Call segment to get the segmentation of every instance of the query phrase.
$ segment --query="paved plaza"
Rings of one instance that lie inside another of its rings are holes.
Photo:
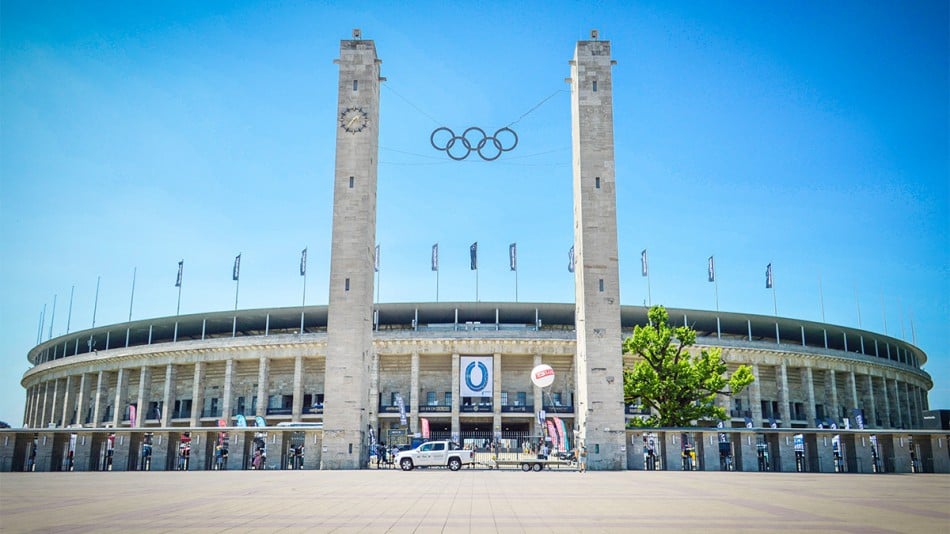
[[[548,533],[657,531],[686,532],[950,532],[950,475],[854,475],[717,472],[539,472],[429,469],[404,472],[395,470],[335,471],[297,471],[0,473],[0,532],[91,532],[116,531],[183,532],[531,532]]]

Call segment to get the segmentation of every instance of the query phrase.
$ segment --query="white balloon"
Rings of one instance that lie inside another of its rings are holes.
[[[531,380],[534,385],[538,387],[543,388],[550,386],[553,382],[555,378],[555,373],[552,367],[546,364],[542,364],[533,368],[531,372]]]

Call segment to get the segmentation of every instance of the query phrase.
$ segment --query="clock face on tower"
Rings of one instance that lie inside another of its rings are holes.
[[[361,108],[347,108],[341,113],[340,118],[341,127],[347,132],[354,133],[362,131],[367,124],[368,120],[367,113]]]

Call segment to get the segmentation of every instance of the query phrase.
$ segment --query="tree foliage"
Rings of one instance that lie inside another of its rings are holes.
[[[671,326],[666,308],[658,305],[648,311],[649,324],[645,326],[636,325],[632,336],[623,341],[624,352],[638,356],[632,369],[624,368],[624,386],[625,404],[638,403],[651,409],[652,415],[644,420],[635,420],[638,426],[661,427],[689,427],[694,421],[707,420],[721,421],[727,418],[725,410],[714,402],[717,395],[736,395],[755,380],[750,367],[742,364],[727,380],[725,376],[727,367],[721,356],[721,348],[703,349],[697,353],[688,349],[696,343],[696,331],[687,326]]]

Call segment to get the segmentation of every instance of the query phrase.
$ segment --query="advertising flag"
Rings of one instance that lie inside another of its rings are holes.
[[[400,425],[406,425],[407,421],[405,403],[404,399],[401,394],[396,394],[396,403],[399,410],[400,416]]]
[[[549,436],[553,446],[557,446],[560,440],[559,437],[558,432],[554,424],[553,420],[547,418],[546,423]]]
[[[427,418],[421,418],[421,430],[422,438],[427,439],[430,437],[430,431],[429,422]]]
[[[302,250],[300,264],[300,276],[306,276],[307,260],[307,248]]]
[[[772,288],[773,286],[772,265],[770,262],[767,266],[766,273],[766,289]]]
[[[470,247],[470,270],[477,270],[478,266],[477,259],[477,248],[478,246],[476,241]]]
[[[555,416],[554,419],[555,426],[558,431],[560,440],[560,450],[567,450],[566,435],[566,426],[563,421],[559,417]]]
[[[432,246],[431,261],[431,271],[438,271],[439,269],[438,256],[439,252],[438,247],[438,243],[436,243]]]
[[[715,282],[715,274],[714,257],[710,256],[708,259],[708,282]]]
[[[379,272],[380,264],[380,245],[377,244],[375,248],[374,259],[374,270],[375,272]]]
[[[854,417],[856,427],[860,430],[863,430],[865,427],[864,415],[863,410],[858,408],[853,408],[853,419]]]
[[[517,246],[515,242],[509,245],[510,269],[512,271],[517,271]]]
[[[648,264],[647,249],[643,249],[641,253],[641,258],[642,276],[644,277],[648,276]]]
[[[235,258],[233,269],[232,278],[234,281],[238,281],[240,274],[240,268],[241,254],[239,253]]]
[[[136,405],[132,403],[129,407],[130,426],[134,428],[135,426],[136,428]]]
[[[178,262],[178,270],[177,277],[175,285],[175,287],[181,287],[182,283],[183,267],[183,260],[182,260]]]
[[[568,256],[569,256],[568,271],[571,273],[575,272],[575,260],[574,247],[573,244],[569,251]]]

